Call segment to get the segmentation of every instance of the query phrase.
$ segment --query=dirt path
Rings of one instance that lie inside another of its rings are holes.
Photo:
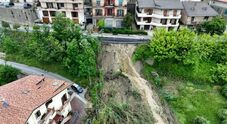
[[[111,72],[115,73],[120,72],[121,72],[126,76],[127,76],[132,83],[132,85],[138,89],[142,97],[143,101],[147,102],[153,114],[155,121],[156,124],[165,124],[169,123],[167,119],[163,113],[163,109],[159,99],[157,95],[148,84],[149,82],[141,77],[139,73],[136,70],[131,60],[131,57],[136,47],[137,46],[132,45],[128,45],[110,44],[112,45],[107,45],[103,46],[103,50],[100,59],[101,64],[104,71],[104,73]]]

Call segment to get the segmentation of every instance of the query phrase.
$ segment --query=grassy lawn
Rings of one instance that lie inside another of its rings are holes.
[[[50,63],[52,64],[41,63],[35,59],[33,58],[29,58],[19,55],[15,55],[17,54],[12,55],[8,54],[6,59],[9,61],[12,61],[24,64],[31,66],[37,67],[48,71],[51,72],[56,73],[73,81],[80,84],[81,85],[85,87],[86,87],[88,83],[88,79],[81,78],[75,77],[69,74],[68,70],[64,68],[62,64],[58,63]]]
[[[144,74],[146,78],[152,82],[154,82],[151,76],[151,71],[157,70],[161,79],[161,83],[162,87],[160,88],[160,92],[162,97],[167,100],[178,119],[181,124],[192,124],[193,119],[197,116],[202,116],[208,120],[209,120],[211,124],[219,124],[222,122],[217,118],[217,113],[219,109],[227,107],[227,100],[223,97],[221,95],[219,91],[220,87],[213,84],[208,83],[210,72],[210,68],[212,65],[212,63],[204,63],[200,64],[200,69],[194,69],[174,64],[167,63],[163,64],[160,64],[153,67],[145,64],[144,70]]]

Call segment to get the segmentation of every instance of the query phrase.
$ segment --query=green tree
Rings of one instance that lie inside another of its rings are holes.
[[[92,49],[91,45],[92,44],[88,42],[87,39],[82,39],[78,41],[75,40],[69,43],[68,46],[67,53],[67,57],[64,62],[65,65],[69,70],[71,74],[80,77],[87,77],[96,75],[96,55],[94,50]]]
[[[10,66],[6,66],[8,65],[4,66],[0,66],[0,85],[4,85],[3,84],[11,82],[17,79],[17,75],[20,74],[20,71]]]
[[[127,13],[123,20],[123,27],[128,28],[126,29],[131,29],[132,28],[133,18],[132,14],[131,13]]]
[[[101,29],[105,27],[105,23],[104,19],[100,19],[97,23],[98,28]]]
[[[71,42],[74,38],[78,39],[82,36],[80,31],[80,27],[75,25],[72,20],[68,19],[69,18],[64,18],[64,15],[62,13],[58,13],[52,25],[53,33],[52,35],[61,43],[59,44],[62,44],[64,49],[66,50],[67,48],[67,42]]]
[[[227,63],[223,64],[217,64],[217,67],[213,68],[212,72],[213,71],[212,79],[213,81],[214,82],[222,85],[227,84]]]
[[[7,36],[4,38],[3,37],[2,46],[5,53],[6,51],[6,54],[9,54],[13,53],[18,52],[18,46],[19,48],[17,41],[16,41],[13,39]]]
[[[212,20],[208,21],[206,21],[198,25],[196,29],[197,29],[197,32],[202,33],[210,33],[211,35],[216,34],[220,35],[223,34],[226,28],[226,23],[225,19],[224,19],[221,17],[214,17]]]

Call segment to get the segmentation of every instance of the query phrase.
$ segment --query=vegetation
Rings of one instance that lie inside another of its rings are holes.
[[[91,98],[90,98],[93,104],[93,108],[89,111],[87,112],[88,114],[85,121],[88,123],[103,124],[107,123],[114,124],[134,123],[143,124],[153,124],[154,122],[153,116],[151,112],[147,111],[146,106],[141,102],[141,98],[140,94],[136,91],[131,89],[131,87],[128,87],[124,89],[127,90],[122,92],[128,92],[127,97],[123,95],[126,95],[124,94],[117,94],[119,89],[115,87],[118,84],[112,84],[111,87],[105,86],[111,84],[111,82],[104,83],[105,81],[103,77],[103,74],[100,73],[99,77],[100,79],[95,83],[93,85],[88,91]],[[116,78],[121,78],[123,79],[120,74],[115,77]],[[117,79],[117,81],[122,81],[118,79]],[[124,82],[119,82],[119,84],[120,84]],[[124,99],[123,98],[128,98],[126,99],[122,100]],[[120,102],[119,100],[120,97]]]
[[[131,13],[127,13],[123,19],[123,27],[127,29],[131,29],[132,28],[133,18],[132,14]]]
[[[116,35],[119,34],[134,34],[143,35],[147,35],[147,32],[144,31],[134,30],[123,28],[115,28],[117,29],[113,28],[114,29],[110,28],[104,28],[104,33],[112,33]]]
[[[163,98],[168,101],[180,122],[180,123],[185,124],[192,124],[197,116],[202,116],[207,119],[211,123],[221,123],[221,120],[218,119],[217,114],[218,110],[227,106],[227,101],[221,94],[222,85],[226,84],[227,73],[226,72],[226,63],[227,51],[226,47],[227,41],[227,36],[226,34],[219,36],[215,35],[211,36],[208,34],[197,34],[187,29],[183,29],[176,32],[174,31],[156,30],[153,37],[152,41],[147,44],[144,44],[138,47],[134,55],[134,60],[142,60],[145,66],[144,69],[144,74],[147,79],[156,84]],[[152,65],[145,62],[149,59],[154,59],[154,64]],[[159,74],[159,81],[156,76],[151,77],[151,73],[155,72]],[[199,120],[204,120],[200,118]]]
[[[20,25],[18,24],[14,24],[13,27],[13,29],[18,30],[16,29],[20,28]]]
[[[227,84],[225,85],[224,85],[221,92],[223,96],[227,98]]]
[[[205,118],[198,116],[194,119],[194,124],[209,124],[209,120],[208,122]]]
[[[10,26],[8,22],[2,21],[2,27],[5,28],[10,28]]]
[[[220,17],[216,17],[211,20],[209,21],[206,21],[202,23],[197,26],[197,32],[202,33],[207,33],[212,34],[210,35],[216,34],[220,35],[224,33],[226,28],[226,22],[224,18]]]
[[[33,27],[33,33],[25,32],[27,33],[14,31],[5,30],[5,34],[1,43],[1,47],[7,55],[7,59],[10,59],[16,61],[22,62],[26,64],[41,67],[51,71],[56,71],[61,74],[68,75],[65,77],[72,77],[69,79],[76,79],[80,78],[85,79],[88,77],[96,76],[97,72],[96,60],[100,47],[100,43],[98,39],[88,36],[84,36],[81,32],[79,27],[75,25],[71,20],[63,17],[62,14],[58,14],[53,24],[52,29],[53,27],[53,32],[50,32],[50,28],[46,26],[42,27]]]
[[[13,81],[17,79],[17,75],[20,74],[20,71],[10,66],[2,66],[1,64],[0,69],[0,86]]]
[[[97,23],[97,25],[99,28],[100,29],[101,29],[105,27],[105,23],[104,19],[100,19]]]

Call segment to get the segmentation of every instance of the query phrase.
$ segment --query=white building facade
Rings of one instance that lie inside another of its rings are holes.
[[[31,115],[27,121],[27,124],[43,124],[56,123],[55,120],[56,117],[61,118],[61,116],[63,120],[62,120],[61,124],[65,124],[63,123],[69,121],[70,117],[69,114],[72,110],[70,103],[71,99],[72,99],[70,95],[68,93],[67,89],[64,90],[49,100],[45,103],[34,110]]]
[[[41,19],[43,23],[52,23],[57,13],[60,12],[64,14],[65,16],[66,17],[72,20],[77,24],[83,24],[85,22],[84,11],[84,1],[82,0],[75,0],[77,1],[71,0],[57,0],[59,1],[53,0],[40,0],[40,7],[38,7],[39,18]]]
[[[176,0],[164,1],[166,0],[159,0],[162,2],[158,3],[157,1],[139,0],[138,1],[135,8],[136,14],[135,18],[137,26],[140,30],[150,30],[156,28],[161,28],[172,29],[176,30],[178,28],[179,24],[179,20],[181,17],[181,11],[183,8],[183,7],[180,1]]]

